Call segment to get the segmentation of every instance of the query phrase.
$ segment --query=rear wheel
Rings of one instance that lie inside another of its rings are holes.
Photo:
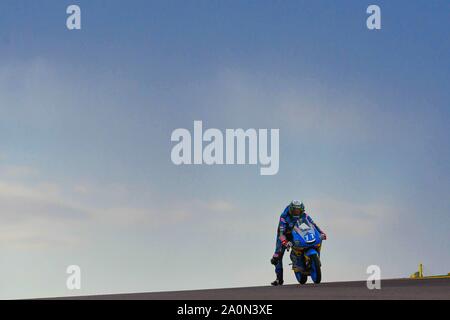
[[[310,255],[311,263],[311,277],[314,283],[319,284],[321,281],[321,264],[318,255],[312,255],[311,257]]]
[[[304,274],[303,274],[300,272],[295,272],[295,275],[299,283],[303,285],[304,284],[307,282],[308,276]]]

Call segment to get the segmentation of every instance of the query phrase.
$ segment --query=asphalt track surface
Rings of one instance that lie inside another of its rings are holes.
[[[393,299],[408,300],[413,299],[438,300],[450,300],[450,279],[429,279],[413,280],[407,279],[381,280],[381,290],[369,290],[365,281],[324,283],[317,285],[311,284],[303,285],[287,285],[276,287],[267,286],[259,287],[234,288],[168,292],[141,293],[106,295],[78,297],[73,297],[68,299],[111,300],[301,300],[310,299],[325,300],[329,299],[352,300]]]

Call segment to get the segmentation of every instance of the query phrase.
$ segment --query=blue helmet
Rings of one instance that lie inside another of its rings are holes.
[[[304,214],[305,212],[305,207],[302,201],[296,200],[294,200],[290,203],[289,208],[289,214],[292,216],[300,216]]]

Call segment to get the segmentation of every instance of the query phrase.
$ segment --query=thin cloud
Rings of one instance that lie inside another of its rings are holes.
[[[348,237],[350,238],[355,236],[372,237],[387,220],[390,224],[396,222],[402,210],[394,205],[375,203],[369,203],[353,202],[324,197],[324,198],[309,201],[309,206],[315,219],[319,220],[324,229],[328,232],[340,237]]]
[[[25,178],[34,177],[38,175],[38,171],[34,168],[29,166],[19,165],[1,165],[0,168],[0,177],[13,178]],[[0,161],[1,159],[1,154],[0,156]]]
[[[123,230],[131,228],[142,227],[152,230],[169,225],[174,225],[189,219],[194,211],[187,208],[179,209],[174,207],[166,208],[157,201],[150,204],[137,206],[131,204],[125,205],[115,204],[114,200],[118,190],[124,190],[121,188],[104,186],[100,200],[94,203],[80,197],[74,201],[75,194],[70,198],[64,195],[64,187],[44,182],[33,184],[21,182],[14,182],[0,181],[0,238],[5,246],[36,247],[47,247],[64,243],[78,244],[83,242],[82,238],[88,238],[92,237],[88,230],[94,227],[97,234],[107,232],[111,230]],[[95,196],[96,193],[93,188],[89,191],[91,196]],[[88,191],[83,189],[83,196]],[[108,196],[106,190],[111,191]]]

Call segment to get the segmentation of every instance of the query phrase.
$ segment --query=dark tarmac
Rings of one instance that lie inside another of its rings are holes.
[[[438,300],[450,300],[450,278],[444,279],[425,279],[415,280],[407,279],[381,280],[381,290],[369,290],[365,281],[324,283],[317,285],[311,284],[303,285],[286,285],[278,287],[265,286],[259,287],[234,288],[168,292],[141,293],[105,295],[78,297],[71,297],[68,299],[113,300],[304,300],[311,299],[324,300],[331,299],[350,300],[395,299],[406,300],[415,299]]]

